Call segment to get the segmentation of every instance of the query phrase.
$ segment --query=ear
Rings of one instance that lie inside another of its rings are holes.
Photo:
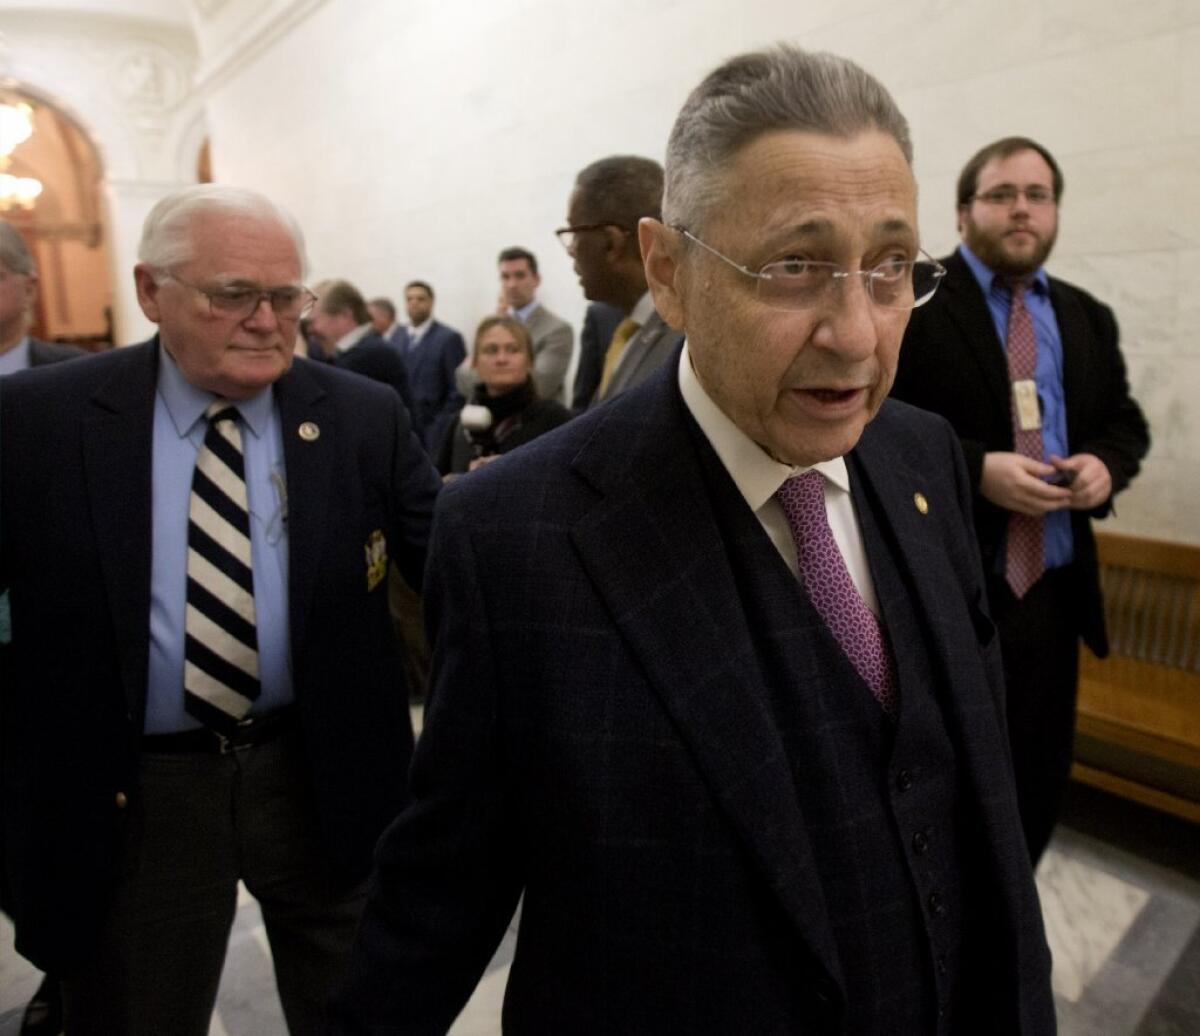
[[[685,310],[682,299],[680,251],[682,246],[677,232],[667,227],[656,219],[646,217],[639,220],[638,233],[648,287],[652,293],[657,312],[669,325],[678,330],[685,330]]]
[[[134,268],[135,287],[139,304],[147,319],[156,324],[160,323],[160,309],[158,301],[158,295],[160,287],[153,272],[147,265],[139,263]]]
[[[956,208],[956,228],[961,237],[964,231],[964,223],[968,209],[967,205],[960,204]]]

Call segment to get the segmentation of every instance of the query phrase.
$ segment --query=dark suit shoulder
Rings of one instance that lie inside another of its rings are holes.
[[[154,340],[136,345],[118,348],[95,354],[71,355],[72,362],[45,363],[14,374],[3,380],[6,400],[56,398],[87,396],[110,381],[125,377],[135,371],[154,370],[156,345]],[[60,404],[55,404],[56,413]]]
[[[30,339],[30,363],[35,366],[56,363],[88,355],[87,350],[75,345],[59,343],[53,343],[35,339]]]

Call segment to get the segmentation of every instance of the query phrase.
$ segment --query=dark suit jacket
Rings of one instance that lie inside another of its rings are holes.
[[[604,357],[612,336],[624,315],[620,309],[606,303],[594,302],[588,306],[580,336],[580,351],[572,394],[571,406],[573,410],[581,411],[587,408],[594,398],[602,376]]]
[[[435,455],[448,429],[464,402],[456,386],[456,370],[467,353],[462,336],[458,331],[434,321],[414,349],[405,343],[405,356],[414,403],[414,424],[420,438],[431,456]]]
[[[15,375],[1,382],[0,471],[0,586],[11,590],[13,678],[4,690],[6,723],[1,734],[6,858],[18,950],[43,969],[64,971],[86,954],[110,893],[126,815],[138,808],[137,765],[146,699],[151,567],[151,446],[158,349],[155,342]],[[325,365],[298,359],[273,390],[281,413],[289,507],[289,613],[294,687],[311,783],[329,857],[347,880],[364,876],[376,837],[405,801],[411,730],[400,653],[388,612],[386,578],[368,591],[365,548],[375,529],[386,536],[387,550],[413,585],[420,585],[433,504],[440,482],[410,431],[409,417],[393,391]],[[297,430],[304,421],[317,425],[318,438],[302,438]]]
[[[347,351],[335,353],[331,360],[334,365],[391,386],[399,394],[411,416],[414,408],[414,400],[410,389],[407,367],[399,351],[386,343],[378,333],[372,331]]]
[[[964,259],[958,252],[942,260],[948,271],[932,301],[914,311],[902,345],[893,396],[945,416],[959,435],[975,495],[975,522],[985,569],[995,571],[1009,512],[994,506],[977,493],[985,452],[1014,450],[1006,358],[985,298]],[[1111,474],[1114,496],[1129,484],[1149,446],[1149,430],[1140,409],[1131,397],[1112,310],[1079,288],[1051,277],[1050,295],[1062,339],[1068,444],[1071,453],[1093,453],[1103,461]],[[1103,518],[1113,509],[1111,498],[1091,513],[1073,512],[1074,569],[1081,635],[1097,656],[1108,654],[1095,544],[1089,517]]]
[[[30,366],[39,366],[62,361],[86,355],[87,351],[75,345],[52,343],[30,338]]]
[[[702,470],[671,363],[652,380],[447,488],[438,505],[425,602],[436,646],[434,684],[413,770],[414,804],[381,839],[372,891],[334,1029],[346,1033],[443,1033],[484,969],[523,890],[525,904],[503,1012],[506,1033],[838,1032],[839,970],[807,830],[791,788],[793,777]],[[978,608],[983,594],[961,455],[945,422],[891,401],[868,429],[854,455],[858,469],[884,502],[898,559],[939,648],[932,659],[952,693],[943,708],[970,794],[965,807],[978,822],[988,873],[971,875],[995,899],[999,921],[987,941],[999,995],[1029,1034],[1053,1031],[1048,955],[1012,791],[1000,702],[1002,679],[991,625]],[[914,507],[914,491],[930,502],[926,517]]]
[[[675,353],[683,339],[683,333],[669,327],[655,311],[627,343],[608,384],[598,398],[598,402],[606,401],[646,381]]]

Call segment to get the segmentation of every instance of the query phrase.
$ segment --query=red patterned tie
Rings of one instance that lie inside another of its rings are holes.
[[[801,581],[812,603],[887,715],[893,714],[896,708],[897,690],[892,660],[877,618],[866,605],[854,584],[830,528],[825,507],[823,477],[819,471],[811,470],[786,480],[776,494],[786,516],[796,547]]]
[[[1020,600],[1044,573],[1044,519],[1040,516],[1031,516],[1012,512],[1008,521],[1005,572],[1006,581],[1015,596]],[[1032,321],[1024,300],[1025,282],[1017,280],[1010,283],[1011,299],[1007,340],[1007,360],[1010,383],[1034,379],[1036,373],[1037,345]],[[1022,430],[1014,391],[1012,395],[1012,416],[1015,452],[1041,462],[1043,458],[1043,445],[1041,428]]]

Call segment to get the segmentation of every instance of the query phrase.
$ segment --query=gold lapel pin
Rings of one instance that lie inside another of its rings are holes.
[[[298,431],[299,436],[306,442],[312,442],[317,440],[320,435],[320,431],[319,426],[315,423],[310,421],[306,421],[300,424]]]
[[[914,503],[916,508],[920,514],[925,515],[929,512],[929,505],[925,496],[921,492],[916,492],[913,496]]]

